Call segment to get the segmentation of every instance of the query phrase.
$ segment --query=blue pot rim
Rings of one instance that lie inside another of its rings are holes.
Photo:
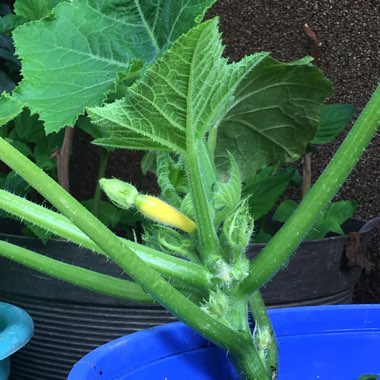
[[[194,350],[194,347],[209,347],[213,345],[190,328],[181,322],[175,322],[131,334],[114,340],[98,347],[82,358],[74,367],[72,372],[74,377],[69,376],[68,380],[74,380],[88,373],[89,363],[96,363],[99,359],[108,355],[113,350],[122,352],[124,365],[130,368],[135,368],[153,361],[188,351]],[[380,335],[380,305],[330,305],[328,306],[310,306],[270,309],[268,312],[274,326],[276,337],[340,333],[345,334],[358,334],[366,331]],[[134,347],[132,358],[129,358],[125,351],[125,347]],[[156,345],[166,340],[170,341],[170,347],[161,346],[157,349]],[[144,349],[149,352],[147,356],[135,354]]]
[[[0,316],[1,324],[3,328],[0,332],[0,360],[3,360],[24,346],[32,337],[34,329],[32,319],[27,312],[17,306],[6,303],[0,302]]]

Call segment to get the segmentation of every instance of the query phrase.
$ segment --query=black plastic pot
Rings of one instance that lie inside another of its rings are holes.
[[[176,320],[164,309],[158,305],[144,305],[112,298],[94,293],[55,279],[24,267],[7,259],[0,258],[0,300],[23,307],[32,316],[35,326],[35,335],[27,346],[12,357],[12,370],[10,380],[66,380],[71,367],[84,355],[99,345],[124,335]],[[37,239],[13,235],[18,228],[18,224],[12,221],[2,222],[0,238],[59,260],[118,277],[125,277],[120,268],[102,256],[60,240],[52,240],[45,245]]]
[[[332,304],[346,304],[352,302],[353,288],[358,281],[363,268],[370,266],[366,253],[367,246],[373,229],[380,217],[367,222],[356,219],[350,219],[342,226],[347,235],[341,236],[332,236],[319,240],[307,240],[301,243],[286,267],[277,274],[261,291],[267,306],[283,307],[292,306]],[[262,249],[265,244],[252,244],[248,251],[248,255],[252,260]]]
[[[30,313],[35,323],[35,335],[29,344],[14,356],[11,380],[65,380],[73,364],[88,352],[106,342],[130,333],[176,320],[168,312],[158,305],[143,305],[111,298],[93,293],[31,270],[11,261],[0,258],[0,300],[13,303],[20,306]],[[351,302],[353,284],[358,280],[361,268],[349,266],[346,258],[347,248],[351,246],[349,236],[328,238],[321,241],[309,241],[302,244],[286,270],[282,271],[263,289],[264,297],[269,305],[276,306]],[[61,240],[52,240],[45,245],[36,239],[14,235],[19,224],[12,221],[2,221],[0,227],[4,233],[0,234],[0,238],[59,260],[115,276],[126,277],[118,267],[101,256]],[[364,249],[369,238],[374,222],[365,223],[353,220],[345,230],[349,232],[361,230],[360,234],[353,233],[351,239],[356,235],[357,247]],[[255,243],[247,254],[252,257],[264,246]]]

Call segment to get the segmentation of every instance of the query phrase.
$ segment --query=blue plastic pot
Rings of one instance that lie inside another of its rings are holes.
[[[343,305],[341,306],[319,306],[269,310],[278,341],[280,353],[279,375],[278,380],[356,380],[361,374],[380,373],[379,349],[380,345],[380,305]],[[237,378],[224,351],[208,342],[182,323],[173,323],[130,335],[113,341],[98,348],[87,355],[75,365],[67,380],[165,380],[229,380]]]
[[[0,302],[0,380],[7,380],[9,375],[10,365],[9,357],[25,345],[30,339],[33,334],[33,323],[31,317],[23,310],[18,307],[5,303]]]

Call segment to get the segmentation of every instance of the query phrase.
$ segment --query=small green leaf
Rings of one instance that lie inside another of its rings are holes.
[[[20,195],[21,196],[25,196],[28,192],[30,188],[29,184],[21,177],[16,173],[13,171],[8,174],[7,173],[6,180],[4,186],[4,190],[8,191],[14,194]]]
[[[341,201],[332,203],[326,212],[309,233],[306,238],[312,240],[321,239],[326,236],[327,233],[331,232],[342,235],[345,234],[341,227],[342,224],[353,215],[358,205],[358,201],[354,201]]]
[[[230,173],[228,178],[225,178],[218,181],[215,186],[215,191],[214,206],[216,210],[216,225],[223,221],[227,214],[231,213],[235,208],[239,205],[241,197],[241,179],[239,169],[236,162],[232,156],[230,156]]]
[[[33,154],[31,150],[28,145],[20,141],[14,140],[8,140],[8,142],[24,155],[27,157],[31,157]]]
[[[54,237],[54,234],[38,226],[33,224],[26,221],[22,221],[25,226],[26,227],[22,229],[23,234],[27,236],[37,237],[39,239],[45,244],[51,239]]]
[[[16,15],[23,18],[27,21],[31,21],[40,19],[50,14],[53,8],[59,3],[68,0],[16,0],[14,4],[14,11]]]
[[[249,201],[250,210],[255,220],[259,219],[270,211],[274,206],[281,194],[284,192],[294,175],[294,170],[284,170],[276,173],[274,167],[270,167],[262,170],[252,177],[247,178],[244,186],[243,193],[245,196],[249,196]]]
[[[13,99],[8,95],[8,94],[4,93],[0,96],[0,126],[6,123],[11,120],[19,114],[22,110],[22,104],[21,104]]]
[[[337,201],[339,202],[332,203],[326,211],[320,218],[309,232],[306,237],[309,240],[315,240],[324,238],[330,231],[337,234],[345,234],[341,227],[344,222],[352,216],[359,202],[355,201]],[[297,202],[290,200],[286,200],[277,209],[273,216],[273,220],[281,222],[286,222],[298,206]]]
[[[274,214],[272,219],[275,221],[282,222],[286,222],[288,219],[296,209],[298,206],[297,202],[296,202],[292,200],[284,200],[276,210]]]
[[[34,157],[35,161],[38,166],[46,171],[52,170],[56,168],[56,160],[54,157],[54,152],[62,146],[63,138],[63,131],[57,133],[53,133],[48,136],[43,135],[37,142],[34,149]]]
[[[19,140],[26,142],[37,142],[46,136],[45,135],[43,125],[43,123],[39,120],[37,115],[30,115],[30,112],[27,110],[23,110],[14,120],[15,131]]]
[[[316,134],[310,144],[325,144],[331,141],[342,132],[347,125],[352,119],[355,113],[355,107],[349,104],[335,104],[331,105],[324,105],[321,110],[320,119],[317,129]]]
[[[0,34],[8,34],[18,26],[23,24],[23,23],[27,21],[22,17],[12,14],[7,14],[7,15],[0,17]]]
[[[13,80],[8,74],[1,71],[0,72],[0,93],[4,92],[4,91],[9,93],[14,89],[16,85]]]

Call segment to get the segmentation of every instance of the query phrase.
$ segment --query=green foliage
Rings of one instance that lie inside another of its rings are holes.
[[[49,15],[55,6],[62,2],[68,0],[16,0],[14,4],[14,10],[16,15],[23,18],[26,21],[32,21],[41,19]]]
[[[57,0],[35,0],[16,3],[18,15],[35,21],[27,23],[16,28],[13,33],[17,54],[22,62],[23,80],[13,94],[14,101],[18,102],[20,107],[28,107],[32,113],[37,113],[44,122],[46,133],[58,131],[67,125],[73,126],[78,116],[84,112],[85,107],[99,105],[105,100],[108,92],[113,91],[120,75],[136,75],[135,71],[130,72],[136,61],[151,62],[167,48],[173,40],[192,26],[196,17],[203,14],[215,0],[196,0],[189,6],[185,0],[173,2],[168,0],[156,1],[145,1],[142,5],[140,1],[99,0],[85,1],[79,0],[63,1],[52,10],[51,17],[39,19],[50,13]],[[0,121],[9,117],[0,111]]]
[[[321,239],[326,236],[327,233],[331,232],[342,235],[345,234],[341,227],[344,222],[353,215],[358,205],[358,201],[337,201],[339,202],[331,203],[329,206],[306,236],[307,239],[312,240]],[[281,222],[286,222],[288,219],[298,207],[297,202],[290,200],[286,200],[279,206],[273,216],[273,220]]]
[[[326,96],[331,95],[331,85],[323,77],[318,69],[310,64],[310,59],[306,58],[292,63],[283,64],[267,57],[255,66],[238,86],[234,95],[234,100],[227,114],[220,122],[218,140],[216,147],[216,160],[219,165],[226,164],[227,157],[226,152],[230,152],[238,162],[243,180],[260,169],[270,164],[290,162],[299,159],[305,152],[307,146],[314,136],[319,118],[320,108]]]
[[[216,159],[220,166],[229,165],[227,150],[234,155],[243,176],[272,160],[290,161],[299,158],[314,135],[316,123],[323,100],[331,91],[329,83],[322,77],[321,73],[306,60],[288,64],[282,64],[268,57],[267,53],[258,53],[230,65],[221,55],[223,48],[220,41],[215,19],[193,29],[190,34],[177,40],[170,51],[146,73],[143,79],[132,86],[125,98],[101,108],[91,108],[89,112],[94,122],[101,125],[108,133],[108,137],[94,141],[101,145],[133,149],[164,150],[182,153],[186,150],[187,140],[201,140],[215,125],[219,125],[220,135],[216,148]],[[291,84],[306,77],[310,82],[310,87]],[[239,136],[233,134],[242,126],[247,135],[240,130]],[[281,104],[273,104],[274,99],[281,99]],[[218,87],[213,86],[215,82],[221,83]],[[260,113],[260,124],[256,118]],[[178,56],[183,57],[179,64]]]
[[[356,380],[378,380],[380,378],[380,374],[364,374],[366,375],[362,375]]]
[[[335,137],[339,135],[351,120],[354,115],[355,111],[355,107],[349,104],[334,104],[330,105],[324,105],[321,110],[320,119],[315,136],[311,142],[311,144],[325,144],[332,141]]]
[[[55,150],[61,146],[63,139],[63,131],[59,133],[53,133],[48,136],[45,135],[43,125],[36,115],[30,115],[29,110],[25,110],[1,129],[1,136],[5,138],[20,151],[30,158],[41,168],[45,170],[54,177],[56,176],[56,161],[53,156]]]
[[[295,170],[290,168],[278,171],[275,166],[271,166],[263,169],[253,176],[247,178],[244,184],[243,193],[245,196],[249,196],[249,204],[251,212],[255,219],[256,220],[260,219],[272,210],[280,196],[285,190],[294,176]]]
[[[101,108],[91,108],[89,112],[94,122],[102,125],[107,131],[109,135],[106,139],[96,140],[98,144],[124,148],[158,150],[167,150],[178,153],[184,153],[186,149],[186,140],[191,139],[199,141],[210,129],[232,98],[236,81],[243,78],[246,70],[266,55],[258,53],[249,60],[237,64],[227,65],[226,59],[221,58],[223,47],[220,40],[215,20],[202,24],[187,35],[179,38],[161,60],[152,66],[146,73],[143,79],[132,86],[129,90],[127,96],[123,99]],[[221,81],[222,85],[217,88],[212,85],[217,81]],[[177,59],[181,55],[181,62]]]

